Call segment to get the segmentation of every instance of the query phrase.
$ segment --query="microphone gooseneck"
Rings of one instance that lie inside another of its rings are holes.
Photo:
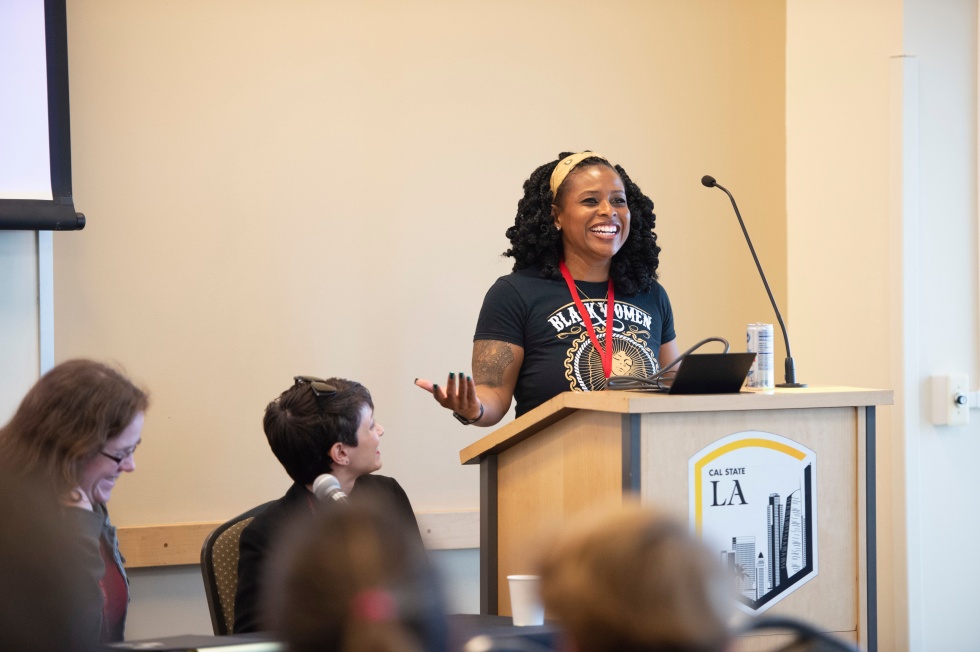
[[[792,355],[787,331],[782,316],[772,293],[766,277],[732,193],[722,186],[710,175],[704,175],[701,180],[702,185],[709,188],[716,187],[726,193],[730,200],[742,231],[751,253],[778,321],[784,340],[787,355],[784,367],[784,383],[777,384],[777,387],[803,388],[807,385],[796,381],[795,365]]]

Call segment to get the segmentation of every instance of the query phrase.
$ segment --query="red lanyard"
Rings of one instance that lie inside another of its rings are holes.
[[[595,331],[592,320],[581,299],[574,281],[563,259],[559,264],[561,273],[567,285],[592,342],[599,353],[604,375],[606,379],[610,378],[612,367],[612,353],[614,306],[615,304],[613,279],[608,280],[606,327],[605,333],[606,339],[605,349],[601,346]]]

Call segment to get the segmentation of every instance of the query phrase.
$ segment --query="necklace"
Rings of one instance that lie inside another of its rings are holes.
[[[573,280],[575,287],[578,291],[582,299],[588,301],[603,301],[607,299],[608,295],[608,286],[605,294],[601,298],[597,297],[594,298],[589,296],[586,292],[584,292],[580,286]]]

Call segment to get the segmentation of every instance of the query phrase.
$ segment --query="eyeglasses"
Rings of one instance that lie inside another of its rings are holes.
[[[118,454],[111,454],[104,451],[100,450],[100,454],[116,463],[117,465],[121,465],[125,460],[134,455],[136,448],[134,448],[121,452]]]

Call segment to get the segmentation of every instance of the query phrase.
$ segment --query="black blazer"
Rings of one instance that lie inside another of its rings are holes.
[[[295,515],[298,520],[306,513],[312,521],[313,513],[310,500],[317,500],[302,484],[294,483],[283,497],[269,505],[266,509],[252,520],[242,533],[239,545],[238,581],[235,602],[234,634],[259,631],[261,627],[257,602],[263,590],[261,585],[264,562],[281,529]],[[350,496],[352,503],[368,498],[403,515],[418,534],[418,524],[408,497],[396,480],[386,476],[371,474],[357,478]]]

